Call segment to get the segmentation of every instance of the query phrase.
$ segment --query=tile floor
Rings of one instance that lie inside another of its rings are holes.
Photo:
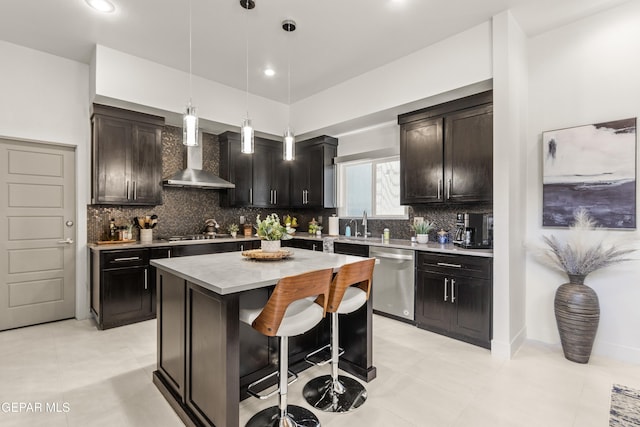
[[[374,315],[374,362],[378,370],[378,378],[367,385],[369,397],[364,406],[349,414],[318,414],[323,426],[448,427],[468,426],[607,427],[611,385],[616,382],[640,389],[640,365],[632,365],[595,357],[586,366],[564,360],[559,348],[528,341],[510,362],[495,360],[487,350],[453,340]],[[139,427],[170,427],[183,425],[150,380],[156,361],[156,321],[150,321],[99,332],[91,321],[69,320],[8,331],[0,332],[0,426]],[[301,397],[302,386],[314,375],[328,373],[328,367],[308,369],[290,389],[290,402],[308,407]],[[240,420],[242,426],[257,409],[277,403],[275,397],[267,401],[248,399],[241,403]],[[19,404],[30,405],[21,410]]]

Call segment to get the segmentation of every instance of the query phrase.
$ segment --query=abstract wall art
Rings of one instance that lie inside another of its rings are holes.
[[[606,228],[623,229],[636,229],[636,118],[632,118],[543,132],[542,140],[543,158],[543,226],[556,227],[568,227],[573,221],[574,212],[579,208],[585,208],[598,225]]]

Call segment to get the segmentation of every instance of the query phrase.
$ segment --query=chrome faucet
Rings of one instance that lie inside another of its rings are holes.
[[[367,230],[367,213],[364,209],[362,222],[363,228],[363,237],[365,237],[365,239],[368,235]]]

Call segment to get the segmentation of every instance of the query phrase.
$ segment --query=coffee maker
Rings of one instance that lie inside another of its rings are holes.
[[[458,213],[456,216],[456,230],[453,243],[465,248],[492,248],[493,238],[493,215],[488,213]]]

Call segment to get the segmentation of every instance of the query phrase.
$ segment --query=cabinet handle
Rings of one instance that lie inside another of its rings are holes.
[[[148,288],[148,272],[146,267],[144,270],[144,273],[145,277],[144,282],[145,290],[149,289]]]
[[[449,200],[451,196],[452,179],[448,179],[447,194],[447,200]]]
[[[129,182],[127,179],[126,184],[126,199],[128,200],[130,199]]]
[[[168,258],[171,258],[171,249],[168,249],[168,253],[167,251],[168,255]]]
[[[243,251],[244,251],[244,246],[242,243],[240,246],[240,250]]]
[[[122,262],[131,261],[140,260],[141,258],[137,256],[133,257],[129,257],[117,258],[112,261],[116,262]]]
[[[444,301],[446,302],[448,299],[447,291],[448,285],[448,280],[446,277],[444,280]]]
[[[316,251],[316,246],[315,242],[312,246],[312,250],[315,251]]]
[[[277,190],[273,190],[274,197],[274,201],[273,204],[277,204]]]
[[[253,192],[251,187],[249,190],[249,200],[250,204],[253,204]]]
[[[458,264],[454,264],[441,262],[438,262],[437,265],[440,266],[449,267],[458,268],[462,268],[462,265]]]
[[[441,195],[442,179],[438,179],[437,190],[437,199],[439,200],[441,199]]]
[[[137,200],[137,184],[136,186],[137,182],[135,180],[133,183],[133,199],[136,200]]]
[[[270,190],[270,204],[271,204],[275,203],[273,201],[273,190]]]
[[[455,289],[454,291],[455,283],[455,279],[451,279],[451,303],[454,303],[456,298],[455,295]]]

